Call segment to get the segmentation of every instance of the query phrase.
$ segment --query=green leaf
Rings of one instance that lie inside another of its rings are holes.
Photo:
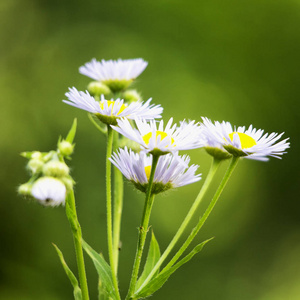
[[[198,245],[187,255],[173,266],[165,270],[164,270],[151,280],[142,290],[135,294],[134,294],[133,298],[140,298],[147,297],[151,295],[156,291],[162,287],[163,285],[172,274],[181,266],[190,260],[194,255],[202,250],[205,244],[211,240],[212,238],[205,241]]]
[[[136,287],[136,291],[139,288],[148,276],[156,264],[159,259],[161,255],[159,246],[154,234],[152,230],[152,234],[151,241],[148,253],[146,262],[144,268],[143,272],[138,281]],[[158,270],[155,275],[159,274],[159,270]]]
[[[116,300],[117,296],[113,285],[112,275],[111,270],[109,266],[102,256],[93,249],[83,240],[82,239],[82,244],[83,248],[90,257],[92,260],[99,276],[99,288],[101,285],[101,292],[105,294],[105,299],[111,299]],[[99,294],[99,298],[102,299],[100,296]]]
[[[74,289],[74,299],[77,300],[82,300],[82,295],[81,290],[78,284],[78,281],[73,273],[67,265],[65,261],[62,253],[59,249],[54,243],[53,245],[55,248],[60,260],[63,267]]]
[[[75,118],[73,122],[72,126],[66,138],[66,141],[70,142],[72,144],[75,137],[77,126],[77,119]]]

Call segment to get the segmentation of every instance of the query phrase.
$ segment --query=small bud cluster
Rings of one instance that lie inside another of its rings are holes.
[[[57,150],[43,153],[38,151],[21,153],[22,156],[28,159],[27,168],[31,176],[28,182],[19,186],[18,193],[23,196],[36,199],[41,204],[45,206],[57,206],[61,204],[65,205],[65,199],[68,191],[72,190],[74,182],[70,174],[70,170],[64,160],[66,158],[70,158],[70,156],[74,150],[74,144],[71,143],[75,133],[73,135],[65,140],[59,140]]]

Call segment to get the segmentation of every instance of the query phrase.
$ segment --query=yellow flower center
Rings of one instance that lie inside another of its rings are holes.
[[[234,134],[238,134],[241,144],[241,149],[250,148],[256,145],[256,141],[251,137],[248,135],[244,133],[238,132],[233,132],[229,134],[230,139],[233,141],[233,138]]]
[[[148,180],[149,181],[151,170],[151,166],[149,165],[150,166],[146,166],[145,169],[146,176]]]
[[[112,114],[113,108],[115,104],[115,101],[107,100],[106,99],[108,107],[110,106],[111,108],[111,116]],[[116,114],[118,115],[122,112],[123,112],[126,107],[126,105],[122,104],[122,105],[118,113]],[[100,107],[103,111],[104,107],[104,102],[102,102],[104,101],[100,102]]]
[[[162,131],[156,131],[156,140],[160,134],[161,138],[161,140],[162,140],[168,136],[168,134]],[[143,137],[144,142],[148,145],[150,140],[152,136],[152,132],[150,132],[145,135]],[[174,142],[174,140],[171,136],[171,144],[175,143]]]

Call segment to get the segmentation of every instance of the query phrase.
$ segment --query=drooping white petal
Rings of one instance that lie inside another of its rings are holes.
[[[61,204],[65,205],[66,192],[66,188],[64,184],[59,180],[55,178],[44,176],[46,177],[42,177],[36,181],[33,185],[31,192],[33,197],[37,199],[42,205],[47,206],[57,206]]]

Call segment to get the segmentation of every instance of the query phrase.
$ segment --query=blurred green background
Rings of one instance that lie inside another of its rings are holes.
[[[296,300],[300,298],[300,265],[299,140],[300,0],[282,0],[148,1],[117,1],[1,0],[0,5],[0,73],[1,101],[0,120],[1,128],[0,151],[1,156],[0,249],[0,300],[46,299],[72,299],[72,289],[50,242],[57,244],[63,252],[70,267],[76,272],[75,258],[71,233],[63,208],[49,209],[27,201],[17,195],[16,187],[29,179],[25,169],[25,159],[19,156],[20,152],[27,150],[47,151],[55,148],[58,136],[67,133],[74,117],[78,117],[78,129],[76,139],[76,150],[71,163],[72,173],[77,182],[76,191],[78,212],[85,239],[107,257],[104,184],[105,140],[92,125],[84,112],[61,103],[68,88],[74,86],[81,90],[85,89],[90,79],[78,73],[78,67],[93,58],[108,59],[143,57],[150,64],[134,85],[146,99],[153,96],[153,102],[164,107],[164,119],[174,118],[176,122],[185,118],[200,120],[201,115],[216,120],[227,120],[236,125],[253,125],[268,132],[286,132],[285,137],[291,137],[291,148],[282,160],[272,159],[267,163],[245,160],[241,161],[213,213],[194,243],[215,236],[214,240],[207,245],[203,251],[171,277],[164,287],[155,294],[153,299],[256,300]],[[183,219],[202,183],[200,182],[157,197],[150,222],[162,249],[165,248]],[[126,293],[133,261],[144,196],[126,183],[122,236],[123,244],[120,261],[120,286],[122,294]],[[189,151],[193,163],[200,164],[204,178],[207,174],[211,158],[201,150]],[[91,298],[96,300],[96,273],[87,257],[87,265]],[[213,193],[226,168],[225,162],[209,195]],[[199,216],[210,200],[207,196],[199,211]]]

